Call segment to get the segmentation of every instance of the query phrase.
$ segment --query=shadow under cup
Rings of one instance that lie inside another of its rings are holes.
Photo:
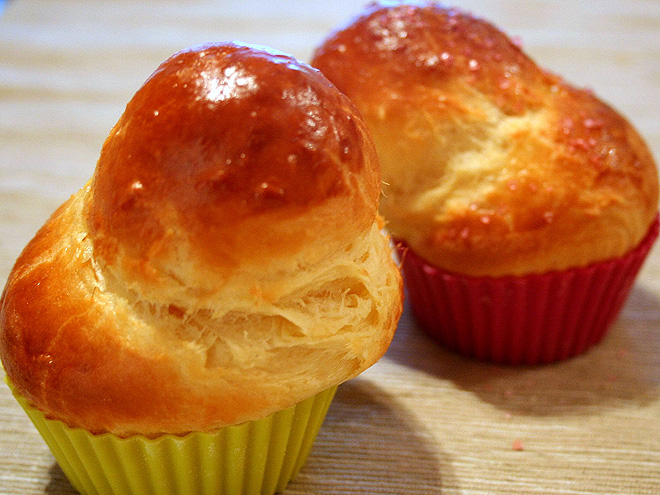
[[[601,340],[618,315],[629,294],[640,269],[658,235],[659,220],[657,215],[646,236],[636,248],[624,256],[584,267],[523,276],[483,277],[471,277],[445,271],[427,263],[402,241],[394,239],[400,258],[409,301],[414,316],[425,331],[444,346],[465,356],[501,364],[518,365],[531,365],[548,363],[567,359],[585,352]]]

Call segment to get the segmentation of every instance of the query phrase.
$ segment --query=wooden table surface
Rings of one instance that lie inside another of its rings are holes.
[[[533,368],[509,368],[473,362],[448,353],[424,336],[406,311],[389,352],[376,366],[341,387],[307,465],[286,494],[660,494],[660,246],[655,246],[620,317],[604,341],[588,354],[559,364]],[[267,2],[252,0],[194,1],[160,0],[154,2],[45,0],[9,0],[0,18],[0,280],[5,280],[19,252],[52,211],[91,176],[103,140],[136,89],[160,62],[179,49],[206,41],[236,40],[272,46],[306,60],[330,29],[349,19],[363,4],[346,0]],[[655,156],[660,158],[660,2],[653,0],[567,2],[559,0],[462,0],[460,6],[489,19],[522,41],[525,48],[538,62],[580,86],[587,86],[625,114],[647,139]],[[0,386],[0,495],[74,494],[46,447],[4,386]]]

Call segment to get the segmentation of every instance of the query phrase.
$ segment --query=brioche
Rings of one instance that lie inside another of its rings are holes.
[[[371,130],[381,163],[384,186],[381,210],[390,232],[432,265],[448,271],[471,276],[523,275],[579,267],[624,255],[641,242],[658,210],[658,179],[655,164],[647,146],[632,126],[620,115],[588,90],[578,89],[536,65],[517,45],[491,24],[466,13],[429,2],[387,3],[370,5],[360,16],[333,34],[317,49],[311,63],[353,100]]]
[[[357,375],[381,357],[391,341],[402,306],[402,285],[377,213],[381,182],[377,156],[365,125],[350,102],[316,70],[281,52],[253,46],[228,43],[197,46],[177,53],[160,65],[133,97],[103,145],[93,178],[54,213],[18,258],[3,295],[0,322],[0,357],[14,387],[47,416],[93,432],[111,432],[120,436],[203,431],[264,417]]]

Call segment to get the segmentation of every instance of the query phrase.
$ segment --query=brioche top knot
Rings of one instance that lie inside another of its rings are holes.
[[[259,268],[292,255],[301,256],[296,263],[311,263],[348,244],[357,234],[367,230],[375,218],[380,187],[378,163],[368,132],[351,103],[316,70],[290,56],[270,49],[232,43],[202,45],[177,53],[161,64],[134,96],[104,144],[93,182],[89,217],[98,255],[136,277],[161,282],[167,274],[196,285],[181,269],[182,258],[207,271],[224,274],[239,269]]]

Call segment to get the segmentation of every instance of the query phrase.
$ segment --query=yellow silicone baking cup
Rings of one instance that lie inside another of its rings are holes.
[[[153,439],[138,435],[124,438],[108,433],[96,435],[82,429],[69,427],[63,422],[46,418],[43,413],[31,406],[7,381],[15,397],[43,438],[74,488],[84,495],[269,495],[283,491],[304,465],[337,388],[332,387],[287,409],[275,413],[263,419],[221,428],[210,432],[195,432],[182,436],[165,434]]]

